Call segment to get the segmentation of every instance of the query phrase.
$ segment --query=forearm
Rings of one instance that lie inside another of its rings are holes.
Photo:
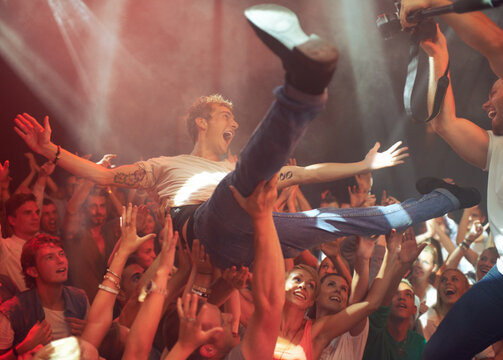
[[[112,187],[109,187],[107,191],[109,195],[109,197],[118,216],[120,216],[120,215],[122,211],[122,207],[126,205],[124,204],[122,204],[119,200],[115,194],[114,189],[113,191]]]
[[[280,171],[280,179],[278,183],[278,187],[282,188],[282,187],[299,184],[304,184],[328,182],[349,177],[370,171],[369,167],[362,161],[349,163],[323,163],[310,165],[305,167],[293,166],[284,166]]]
[[[312,208],[310,204],[304,195],[300,188],[297,191],[297,198],[300,208],[301,211],[305,211],[312,210]]]
[[[386,283],[385,293],[381,303],[382,306],[387,306],[391,304],[391,301],[397,289],[399,284],[403,277],[411,267],[411,264],[403,264],[397,261],[393,261],[393,267],[392,271],[388,272],[388,275],[386,280],[387,284]],[[388,255],[388,251],[385,257],[385,262]],[[383,273],[383,279],[385,277]],[[383,268],[380,269],[383,270]]]
[[[445,248],[449,254],[454,251],[456,247],[453,243],[449,237],[445,232],[441,231],[440,231],[438,232],[437,232],[441,246]]]
[[[23,180],[16,190],[15,193],[18,193],[20,189],[29,189],[31,183],[35,175],[35,171],[30,171],[30,172],[27,177]]]
[[[36,199],[36,202],[39,209],[42,209],[43,202],[45,189],[47,180],[47,176],[39,173],[37,180],[34,185],[32,191]]]
[[[101,185],[107,185],[112,184],[113,176],[110,171],[106,169],[102,166],[75,155],[61,147],[59,159],[56,164],[71,173],[79,177],[83,177]],[[38,152],[50,161],[54,161],[58,150],[58,146],[51,142]]]
[[[337,273],[344,277],[348,283],[349,284],[353,283],[352,282],[352,276],[350,270],[346,265],[342,259],[340,252],[338,252],[338,253],[334,255],[328,256],[332,262],[335,268]]]
[[[252,292],[256,311],[263,311],[280,310],[283,306],[285,293],[284,286],[285,273],[282,252],[271,213],[267,217],[253,220],[254,228],[254,246],[255,251],[254,266],[254,271],[252,283]]]
[[[138,313],[128,335],[123,359],[147,359],[150,351],[153,341],[162,313],[163,306],[165,301],[165,294],[157,292],[152,292],[147,296]],[[168,275],[164,269],[160,269],[155,275],[153,280],[156,285],[162,288],[166,288],[169,273]]]
[[[387,304],[391,303],[391,299],[397,288],[399,283],[406,272],[408,267],[402,264],[398,260],[396,251],[387,251],[384,259],[383,264],[377,277],[373,283],[366,298],[370,305],[372,312],[382,305],[386,306]]]
[[[494,23],[491,19],[481,12],[471,12],[463,14],[448,14],[441,16],[441,19],[447,23],[465,43],[480,53],[487,58],[494,73],[499,77],[503,77],[503,30]]]
[[[454,98],[451,84],[449,84],[438,116],[431,121],[433,128],[451,147],[459,156],[469,163],[480,168],[485,168],[489,139],[487,132],[467,119],[457,117]],[[434,72],[435,82],[434,86],[430,77],[429,98],[433,97],[436,90],[436,82],[443,74],[447,66],[448,58],[448,54],[438,54],[430,58],[430,74]]]
[[[91,307],[89,313],[86,326],[82,335],[83,339],[89,342],[98,348],[110,327],[113,320],[113,308],[117,295],[109,291],[99,289],[94,299]],[[120,248],[115,254],[109,267],[110,271],[109,277],[114,278],[113,273],[115,273],[120,278],[129,254],[124,253]],[[102,283],[104,286],[112,289],[116,289],[116,286],[114,282],[108,279],[104,279]],[[119,281],[119,279],[114,280]]]
[[[348,304],[353,304],[362,301],[367,293],[369,284],[370,260],[368,259],[360,259],[356,258],[354,273],[351,285],[351,295]]]

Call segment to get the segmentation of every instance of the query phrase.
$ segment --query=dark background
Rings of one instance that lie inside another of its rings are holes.
[[[28,174],[28,166],[23,154],[28,149],[13,131],[13,119],[19,112],[28,112],[40,120],[47,114],[51,119],[54,142],[80,154],[91,153],[96,162],[104,153],[116,153],[118,165],[158,155],[173,155],[190,152],[192,146],[182,119],[185,111],[197,96],[219,92],[234,102],[234,112],[240,128],[231,148],[237,154],[273,100],[272,89],[283,82],[281,63],[255,36],[243,15],[244,9],[261,1],[177,0],[134,1],[130,0],[0,0],[0,114],[2,123],[0,135],[0,161],[10,160],[15,187]],[[381,141],[383,150],[401,139],[410,149],[411,157],[402,166],[374,172],[374,190],[379,200],[382,189],[401,199],[416,195],[414,183],[420,176],[452,177],[457,183],[475,186],[486,196],[486,173],[465,163],[436,135],[431,133],[424,124],[413,122],[404,115],[401,95],[405,77],[408,51],[408,35],[402,34],[385,42],[376,29],[375,18],[379,13],[393,11],[393,3],[388,0],[292,0],[275,2],[293,9],[297,13],[305,31],[333,40],[340,51],[338,69],[329,89],[329,100],[325,110],[313,123],[294,154],[299,165],[328,161],[345,162],[361,160],[376,141]],[[451,70],[458,114],[487,129],[491,122],[481,107],[495,79],[485,59],[460,41],[452,31],[442,26],[447,37],[451,56]],[[425,113],[426,59],[423,55],[415,97],[418,111]],[[302,188],[315,207],[319,204],[319,193],[326,185],[313,185]],[[503,7],[486,13],[499,25],[503,25]],[[64,171],[58,170],[55,176],[60,178]]]

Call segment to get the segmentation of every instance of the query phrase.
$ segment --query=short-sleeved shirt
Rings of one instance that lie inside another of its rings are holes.
[[[359,334],[352,336],[349,331],[334,339],[331,342],[323,351],[320,357],[320,360],[358,360],[362,359],[363,354],[368,335],[369,327],[369,321],[366,317],[364,329]]]
[[[500,255],[497,264],[499,272],[503,274],[503,260],[501,257],[503,254],[503,136],[494,135],[492,131],[488,131],[489,139],[489,144],[487,156],[487,160],[485,170],[488,171],[487,205],[489,222],[494,241]]]
[[[382,306],[369,317],[370,322],[368,338],[363,358],[365,360],[377,359],[384,360],[420,360],[426,343],[425,339],[420,335],[412,331],[408,330],[406,337],[403,341],[397,342],[389,333],[386,328],[387,320],[391,311],[391,306]]]
[[[213,161],[201,157],[190,155],[181,155],[172,157],[161,156],[137,163],[140,167],[145,170],[145,175],[140,184],[141,187],[149,191],[155,192],[159,197],[163,208],[172,207],[178,207],[188,205],[198,205],[209,199],[219,182],[230,172],[235,169],[235,164],[227,160],[223,161]]]

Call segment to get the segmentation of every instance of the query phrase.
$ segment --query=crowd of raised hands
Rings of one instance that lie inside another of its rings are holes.
[[[402,278],[407,278],[415,297],[415,304],[406,329],[416,332],[428,340],[445,315],[471,284],[481,279],[496,262],[497,254],[487,233],[483,211],[477,207],[463,210],[458,224],[448,216],[431,220],[412,230],[395,230],[387,236],[335,238],[315,249],[307,250],[294,259],[283,259],[272,219],[272,212],[293,212],[310,210],[311,206],[298,185],[287,187],[276,193],[277,177],[259,184],[253,194],[246,198],[233,188],[229,189],[254,222],[256,255],[252,268],[237,265],[223,270],[213,266],[203,244],[197,239],[189,246],[173,228],[171,217],[160,211],[155,198],[144,192],[107,187],[100,190],[107,196],[107,220],[120,219],[116,226],[119,236],[107,262],[107,272],[94,295],[85,321],[73,321],[72,335],[77,336],[82,353],[90,357],[99,355],[109,359],[143,359],[152,358],[187,359],[195,352],[206,358],[220,358],[217,349],[232,349],[241,341],[240,349],[245,358],[257,358],[256,347],[261,347],[260,358],[286,358],[302,340],[300,328],[311,322],[312,358],[319,358],[330,346],[333,339],[348,333],[356,336],[368,331],[367,319],[382,306],[393,306],[393,302],[398,302]],[[14,194],[32,192],[37,198],[42,218],[49,216],[45,198],[53,199],[50,204],[66,204],[52,226],[42,219],[40,231],[63,237],[63,244],[73,241],[79,228],[84,225],[86,197],[100,187],[92,182],[69,176],[63,186],[50,178],[55,166],[49,163],[38,165],[33,155],[27,153],[30,173],[17,189],[12,191],[10,172],[17,168],[7,161],[0,165],[1,202],[5,203]],[[350,207],[376,206],[376,197],[372,192],[372,174],[366,172],[331,188],[344,188],[343,195],[327,190],[320,195],[321,206]],[[51,328],[44,321],[28,334],[31,350],[25,355],[46,359],[60,347],[51,344]],[[329,285],[338,289],[330,295],[340,306],[335,310],[324,304],[323,294],[330,291]],[[381,205],[398,204],[398,200],[385,191],[381,197]],[[498,356],[502,347],[497,342],[488,350],[487,357]],[[107,155],[98,164],[109,168],[115,156]],[[3,238],[11,235],[2,214]],[[313,291],[309,290],[309,281],[314,282]],[[362,355],[365,348],[364,340],[360,345]],[[225,346],[205,346],[227,342]],[[295,159],[288,164],[295,166]]]

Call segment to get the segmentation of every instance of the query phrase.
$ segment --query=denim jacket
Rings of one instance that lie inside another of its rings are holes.
[[[34,326],[37,321],[41,321],[45,319],[45,314],[42,307],[41,301],[36,288],[33,288],[18,294],[0,305],[0,312],[10,321],[14,334],[13,346],[15,346],[24,340],[30,329]],[[87,314],[88,304],[87,296],[83,290],[73,287],[63,286],[63,295],[65,306],[64,313],[65,317],[73,317],[81,319],[85,319]]]

